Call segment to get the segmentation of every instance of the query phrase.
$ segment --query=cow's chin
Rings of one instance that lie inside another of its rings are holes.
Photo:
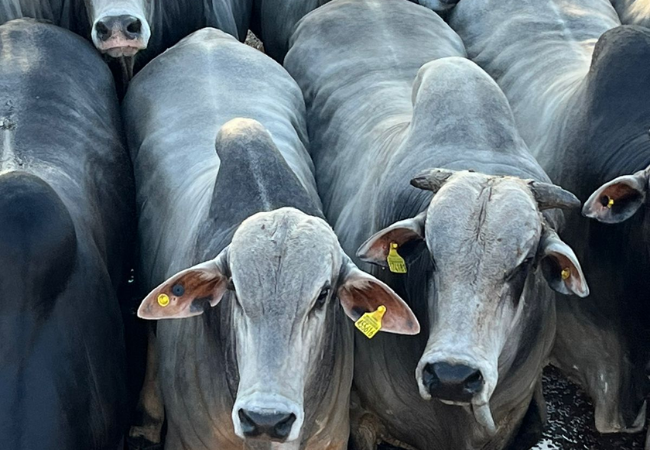
[[[106,54],[113,58],[134,57],[142,48],[138,47],[128,46],[122,46],[118,47],[114,47],[102,50],[102,53]]]
[[[596,401],[595,414],[595,423],[597,431],[603,434],[626,433],[638,433],[643,429],[646,419],[646,412],[647,402],[644,401],[638,413],[634,422],[631,426],[626,426],[625,422],[618,411],[618,408],[613,409],[607,407],[607,404],[600,404]],[[650,446],[646,448],[646,450],[650,450]]]

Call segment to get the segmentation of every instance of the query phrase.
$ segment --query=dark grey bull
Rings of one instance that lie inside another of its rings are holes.
[[[193,34],[149,64],[133,81],[125,100],[124,109],[136,175],[140,227],[141,271],[147,290],[156,287],[142,303],[138,314],[147,319],[185,318],[158,322],[158,378],[167,415],[168,428],[166,449],[280,449],[345,450],[349,434],[348,413],[352,369],[353,338],[350,320],[385,305],[384,331],[411,334],[419,332],[419,324],[408,307],[389,287],[357,268],[342,250],[331,227],[322,218],[306,142],[304,101],[297,85],[280,65],[261,53],[216,30],[206,29]],[[153,436],[159,423],[133,429],[131,435]],[[161,407],[153,399],[144,399],[151,416],[160,415]]]
[[[522,449],[537,442],[544,416],[544,404],[540,389],[540,375],[552,345],[555,329],[554,300],[550,286],[561,293],[587,296],[587,284],[572,250],[557,237],[554,229],[562,215],[547,210],[580,206],[575,196],[551,184],[518,135],[507,100],[490,77],[467,59],[460,38],[434,13],[404,0],[335,0],[304,17],[295,34],[284,64],[305,93],[313,156],[325,211],[347,252],[359,250],[358,259],[374,263],[373,272],[405,298],[428,333],[415,337],[380,336],[372,340],[357,337],[354,386],[361,400],[351,429],[358,449],[375,449],[378,437],[403,447],[419,449]],[[407,274],[393,274],[385,268],[392,244],[406,261]]]
[[[125,277],[126,255],[132,244],[133,218],[133,184],[128,155],[124,147],[116,95],[110,72],[92,47],[76,35],[54,26],[18,19],[0,27],[0,290],[3,296],[0,323],[0,448],[16,450],[119,450],[125,424],[126,397],[123,332],[116,289]]]
[[[650,31],[641,27],[621,26],[615,11],[607,0],[461,0],[449,21],[466,42],[470,56],[495,78],[509,99],[522,135],[537,158],[553,180],[586,200],[603,182],[647,168],[650,163],[650,65]],[[600,432],[638,431],[644,426],[645,398],[649,391],[645,368],[650,354],[650,279],[646,273],[650,262],[642,229],[643,213],[627,224],[608,226],[582,218],[577,211],[569,215],[565,238],[575,250],[592,284],[592,294],[588,302],[571,299],[558,303],[558,337],[553,356],[554,363],[585,388],[594,401],[596,426]],[[613,198],[621,200],[597,213],[614,220],[622,219],[643,202],[622,188]]]

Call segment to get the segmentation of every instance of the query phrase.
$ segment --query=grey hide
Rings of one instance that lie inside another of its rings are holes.
[[[0,25],[11,20],[21,18],[33,18],[46,21],[65,28],[78,32],[83,32],[84,28],[83,25],[86,21],[85,12],[83,8],[79,8],[80,0],[3,0],[0,4]]]
[[[574,196],[552,185],[519,136],[507,101],[495,83],[474,64],[465,59],[465,50],[459,37],[433,12],[404,0],[335,0],[309,14],[299,24],[284,64],[305,94],[312,152],[324,210],[347,253],[358,251],[359,259],[375,263],[371,272],[389,284],[410,304],[425,332],[416,337],[379,336],[370,341],[360,336],[356,340],[354,388],[359,398],[353,409],[353,441],[359,450],[375,449],[377,438],[416,450],[526,448],[537,441],[544,419],[544,405],[540,390],[540,375],[553,341],[555,325],[553,296],[542,276],[557,290],[588,295],[587,285],[573,252],[558,239],[552,228],[562,220],[557,210],[542,214],[540,209],[580,206]],[[388,249],[393,242],[406,260],[408,274],[392,274],[385,268]]]
[[[136,177],[140,233],[140,271],[145,290],[152,290],[140,307],[138,316],[150,319],[177,318],[158,322],[157,337],[158,375],[147,378],[159,382],[168,423],[166,450],[304,449],[345,450],[349,433],[348,414],[352,367],[353,337],[350,324],[365,312],[376,310],[380,300],[388,306],[385,331],[413,334],[419,330],[416,319],[402,300],[387,286],[356,268],[343,252],[334,233],[322,217],[306,142],[304,103],[299,88],[282,67],[263,54],[212,28],[198,31],[153,61],[134,79],[125,98],[124,113]],[[155,386],[145,388],[145,413],[160,420],[132,429],[131,436],[155,441],[162,419]]]
[[[462,0],[453,13],[449,22],[465,41],[470,57],[495,78],[510,101],[519,129],[534,154],[553,180],[585,200],[602,185],[617,177],[644,171],[650,163],[650,64],[650,31],[642,27],[622,26],[609,0]],[[558,337],[553,353],[553,363],[584,387],[594,401],[596,427],[601,432],[638,431],[644,426],[645,398],[649,391],[646,370],[650,349],[650,280],[647,275],[649,263],[647,223],[644,212],[622,225],[606,225],[583,218],[576,212],[567,216],[566,239],[581,260],[592,285],[592,294],[588,302],[575,298],[558,303]],[[585,212],[593,211],[606,222],[619,222],[630,216],[644,203],[646,186],[641,189],[619,185],[585,205]]]
[[[265,52],[277,61],[282,63],[287,52],[290,38],[299,20],[310,12],[332,0],[253,0],[254,10],[251,27],[259,38],[263,41]],[[440,12],[446,11],[454,5],[458,0],[409,0]]]
[[[650,27],[650,0],[611,0],[623,24],[638,25]]]

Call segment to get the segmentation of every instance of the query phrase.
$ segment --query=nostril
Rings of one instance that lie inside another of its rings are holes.
[[[136,19],[127,25],[126,30],[128,33],[133,34],[139,35],[141,33],[142,29],[142,22],[138,19]]]
[[[243,409],[239,409],[238,413],[243,433],[247,436],[254,436],[259,434],[259,429],[258,431],[257,426],[254,422],[246,413]]]
[[[476,393],[480,391],[483,385],[483,377],[480,371],[476,370],[476,371],[472,373],[466,378],[465,383],[465,387],[469,392]]]
[[[95,26],[95,28],[97,35],[100,39],[105,40],[110,36],[110,30],[104,22],[100,21],[98,21]]]
[[[434,365],[428,363],[423,370],[423,383],[426,388],[430,391],[435,388],[439,384],[440,380],[434,370]]]
[[[292,427],[296,419],[296,415],[292,413],[284,417],[275,427],[274,432],[275,437],[279,439],[286,439],[290,435]]]

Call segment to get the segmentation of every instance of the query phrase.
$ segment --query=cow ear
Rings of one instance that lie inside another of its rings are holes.
[[[215,259],[202,263],[180,272],[173,276],[156,288],[144,299],[139,308],[137,314],[140,318],[152,320],[190,317],[200,315],[210,306],[214,307],[218,304],[226,291],[230,279],[228,265],[228,248],[225,248]]]
[[[610,224],[623,222],[632,216],[641,206],[645,202],[646,194],[648,187],[648,173],[644,170],[631,175],[627,175],[619,177],[605,184],[593,193],[589,198],[585,204],[582,211],[583,215],[589,218],[595,219],[601,222]]]
[[[541,266],[543,274],[552,289],[560,293],[568,295],[574,294],[580,297],[585,297],[589,295],[589,288],[581,267],[575,254],[572,249],[559,238],[556,232],[544,226],[544,233],[541,244]]]
[[[357,257],[363,261],[386,267],[391,244],[394,243],[401,247],[407,244],[416,243],[424,240],[424,233],[426,210],[413,218],[402,220],[376,233],[360,246],[357,252]],[[407,256],[405,252],[402,256]]]
[[[420,330],[419,322],[410,308],[389,286],[372,276],[360,270],[348,257],[344,255],[344,260],[339,281],[338,294],[341,304],[347,316],[355,322],[361,318],[365,313],[377,311],[382,306],[386,308],[382,321],[382,327],[380,331],[408,335],[418,334]]]

